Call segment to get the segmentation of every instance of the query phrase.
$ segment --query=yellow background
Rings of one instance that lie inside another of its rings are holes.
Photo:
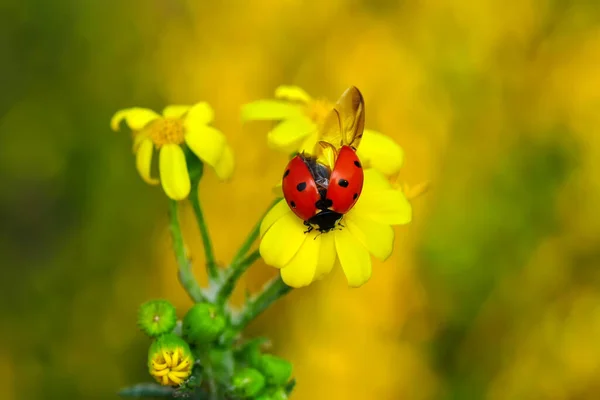
[[[109,119],[115,110],[133,105],[160,109],[165,105],[208,101],[216,110],[215,125],[225,132],[236,154],[237,172],[231,183],[221,185],[209,170],[200,187],[218,259],[226,263],[269,202],[287,156],[268,150],[265,137],[271,123],[240,124],[239,105],[270,96],[279,84],[299,84],[312,95],[336,99],[349,84],[358,86],[366,99],[366,126],[390,135],[403,146],[406,156],[401,179],[411,184],[431,180],[432,191],[414,202],[414,223],[396,229],[395,253],[386,263],[375,263],[372,280],[361,289],[348,289],[340,271],[306,289],[296,290],[250,326],[249,333],[273,338],[273,351],[292,360],[298,384],[294,399],[600,399],[600,214],[598,210],[600,160],[600,3],[594,0],[451,1],[229,0],[220,2],[163,0],[80,1],[2,0],[0,7],[0,265],[0,378],[0,399],[112,399],[120,387],[149,379],[145,365],[148,340],[135,329],[135,313],[140,302],[160,296],[175,302],[182,316],[190,303],[177,281],[167,228],[165,196],[159,188],[146,186],[136,174],[129,134],[110,132]],[[183,225],[200,280],[203,254],[190,209],[185,207]],[[244,284],[253,292],[276,271],[258,262]]]

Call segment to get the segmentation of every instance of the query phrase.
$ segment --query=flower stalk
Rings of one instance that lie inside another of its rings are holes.
[[[191,190],[189,197],[195,215],[202,240],[204,249],[207,273],[210,280],[218,280],[218,270],[211,239],[209,234],[208,229],[201,206],[199,198],[199,185],[200,179],[192,179]]]
[[[179,221],[178,210],[178,201],[174,200],[170,200],[169,203],[170,227],[173,245],[173,249],[177,260],[178,268],[178,276],[182,285],[190,297],[195,302],[205,301],[205,297],[202,289],[193,275],[191,262],[186,253],[183,237]]]
[[[259,293],[247,301],[244,309],[233,324],[234,327],[238,332],[242,330],[254,319],[276,301],[290,292],[292,288],[284,283],[280,276],[277,276],[267,283]]]

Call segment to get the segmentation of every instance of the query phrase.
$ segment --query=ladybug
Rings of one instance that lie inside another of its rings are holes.
[[[333,170],[318,161],[316,157],[308,156],[302,153],[295,156],[288,164],[283,175],[282,188],[287,203],[293,212],[301,219],[308,228],[307,233],[313,230],[315,225],[320,233],[324,233],[334,229],[337,223],[355,204],[361,193],[364,180],[364,173],[359,159],[354,148],[344,144],[339,151]]]
[[[327,115],[318,133],[321,140],[316,148],[317,157],[301,153],[292,158],[288,164],[283,175],[282,188],[287,203],[293,212],[301,219],[308,228],[307,233],[316,228],[322,233],[332,230],[345,213],[351,210],[361,194],[364,178],[364,173],[356,151],[363,135],[364,123],[364,102],[361,92],[355,87],[350,87],[342,95],[334,107]]]

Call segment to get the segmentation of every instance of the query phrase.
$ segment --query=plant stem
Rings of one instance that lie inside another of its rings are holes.
[[[207,272],[210,279],[215,280],[218,276],[218,272],[213,249],[209,233],[200,204],[198,190],[199,180],[195,181],[192,181],[191,189],[189,199],[192,205],[200,232],[203,243],[205,255]]]
[[[244,310],[237,321],[235,322],[234,326],[237,331],[241,331],[243,329],[253,320],[273,303],[285,295],[293,289],[286,285],[279,275],[277,277],[268,282],[263,288],[260,293],[248,301]]]
[[[248,255],[246,258],[231,266],[229,274],[226,279],[223,285],[220,289],[217,296],[217,304],[224,305],[227,300],[233,291],[236,283],[246,270],[256,261],[260,258],[259,250],[255,250],[255,251]]]
[[[262,221],[271,208],[281,200],[281,198],[276,198],[268,207],[266,211],[253,228],[248,235],[246,239],[232,260],[231,265],[234,266],[246,255],[259,235]]]
[[[246,255],[260,234],[260,228],[263,220],[266,215],[272,208],[276,204],[282,199],[276,198],[268,207],[263,215],[252,229],[234,257],[229,268],[229,273],[225,281],[219,290],[217,296],[217,304],[222,305],[225,303],[233,291],[236,283],[243,274],[260,256],[258,250],[248,255]]]
[[[192,271],[192,265],[186,254],[186,252],[178,216],[178,202],[174,200],[170,200],[169,206],[170,228],[173,244],[173,249],[175,253],[179,271],[178,276],[183,287],[194,302],[200,302],[205,300],[205,297],[200,286],[194,277]]]

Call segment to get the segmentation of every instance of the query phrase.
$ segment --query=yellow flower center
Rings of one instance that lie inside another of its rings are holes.
[[[161,118],[152,122],[148,128],[148,135],[157,147],[160,147],[166,144],[180,144],[184,142],[184,134],[185,132],[183,122],[182,120],[173,118]]]
[[[306,105],[305,114],[314,122],[318,124],[322,123],[328,114],[335,105],[329,101],[325,99],[317,99],[311,101]]]
[[[181,347],[173,350],[163,350],[154,355],[151,361],[150,369],[150,373],[157,381],[159,383],[166,386],[176,386],[181,384],[190,376],[193,365],[193,361],[191,357],[185,355]]]

